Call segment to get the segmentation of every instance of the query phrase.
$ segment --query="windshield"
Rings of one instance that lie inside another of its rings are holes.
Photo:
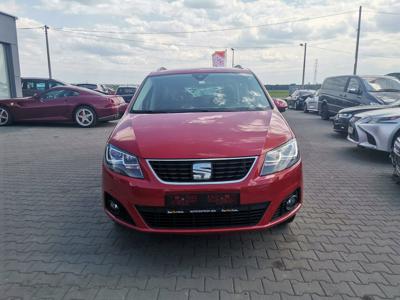
[[[395,78],[375,77],[367,77],[363,78],[364,83],[368,91],[373,92],[400,92],[400,81],[396,80]]]
[[[192,74],[185,74],[148,77],[132,107],[131,113],[189,112],[218,111],[240,111],[263,110],[270,109],[271,106],[259,83],[252,74],[224,73],[196,73]]]

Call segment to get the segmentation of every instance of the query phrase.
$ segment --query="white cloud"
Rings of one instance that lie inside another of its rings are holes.
[[[162,66],[174,68],[210,66],[210,56],[213,51],[236,47],[235,62],[254,69],[261,79],[270,83],[300,82],[303,49],[297,45],[301,42],[309,42],[307,62],[306,81],[312,81],[314,60],[319,60],[319,80],[328,75],[352,73],[358,5],[346,0],[305,1],[261,0],[167,0],[136,0],[44,0],[30,6],[22,0],[17,5],[15,1],[8,1],[9,11],[19,16],[18,27],[34,27],[46,23],[52,27],[113,32],[130,32],[132,34],[93,32],[67,33],[54,30],[49,31],[54,76],[62,80],[73,82],[86,81],[139,83],[148,72]],[[359,68],[361,72],[380,74],[400,70],[400,60],[396,59],[400,45],[398,34],[400,26],[398,15],[377,14],[376,11],[394,11],[400,13],[400,5],[397,0],[374,0],[366,2],[363,14]],[[47,72],[46,57],[43,30],[19,30],[19,44],[22,74],[26,76],[45,76]],[[158,35],[141,35],[132,33],[190,31],[255,26],[349,11],[353,13],[307,21],[218,32]],[[5,10],[4,4],[0,4],[0,9]],[[259,47],[245,50],[244,47]],[[373,56],[390,57],[380,59]]]

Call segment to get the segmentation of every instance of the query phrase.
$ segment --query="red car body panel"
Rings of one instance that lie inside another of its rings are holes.
[[[188,234],[226,232],[264,229],[282,222],[295,215],[302,206],[302,164],[301,159],[288,169],[265,176],[260,176],[266,153],[294,138],[294,134],[270,98],[272,109],[264,111],[176,113],[156,114],[132,114],[128,112],[140,92],[140,89],[132,100],[125,114],[110,136],[108,142],[122,150],[135,155],[138,159],[144,178],[137,179],[117,174],[103,162],[103,193],[105,198],[110,196],[122,204],[134,222],[134,225],[117,218],[105,208],[107,215],[118,223],[137,230],[147,232]],[[240,205],[255,204],[269,202],[269,206],[257,225],[247,226],[208,228],[153,228],[147,224],[136,207],[140,206],[165,207],[165,195],[173,193],[205,193],[213,193],[240,192]],[[240,182],[189,184],[182,185],[161,182],[152,171],[147,159],[203,159],[245,157],[256,156],[255,164],[248,175]],[[283,202],[298,190],[300,201],[294,209],[281,217],[272,219],[274,214]],[[251,71],[236,69],[197,69],[193,70],[164,71],[152,73],[148,76],[161,76],[165,74],[175,74],[209,72],[228,72],[247,73]]]
[[[63,97],[50,100],[41,100],[40,97],[12,98],[12,99],[0,100],[0,106],[8,107],[14,122],[30,122],[34,121],[47,122],[73,122],[73,114],[76,108],[83,105],[93,108],[99,120],[103,120],[118,119],[125,112],[127,105],[120,97],[99,94],[86,89],[69,86],[59,86],[48,90],[46,92],[57,90],[69,90],[79,92],[78,96]]]

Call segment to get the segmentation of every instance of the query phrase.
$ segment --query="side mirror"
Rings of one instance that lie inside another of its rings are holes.
[[[359,95],[361,94],[361,90],[358,88],[350,88],[348,91],[348,93]]]
[[[34,93],[33,98],[36,100],[40,100],[40,94],[38,93]]]
[[[278,107],[279,112],[285,112],[287,108],[285,107]]]

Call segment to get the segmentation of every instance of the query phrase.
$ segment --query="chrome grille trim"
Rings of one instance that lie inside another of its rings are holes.
[[[244,181],[249,175],[253,169],[258,159],[258,156],[248,156],[244,157],[236,157],[216,158],[212,158],[190,159],[146,159],[146,162],[152,173],[156,178],[160,182],[165,184],[174,185],[210,185],[217,184],[236,183]],[[151,165],[150,161],[193,161],[198,162],[204,161],[227,160],[232,160],[249,159],[252,158],[253,162],[245,176],[242,178],[237,180],[221,181],[204,181],[198,182],[194,181],[188,182],[183,182],[165,181],[160,178],[156,173]]]

